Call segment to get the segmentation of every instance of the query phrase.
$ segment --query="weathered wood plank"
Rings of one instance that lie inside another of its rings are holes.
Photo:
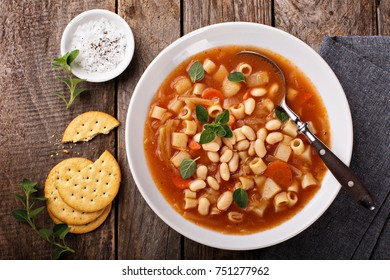
[[[236,21],[256,22],[268,25],[272,25],[272,3],[268,0],[238,0],[240,1],[226,0],[221,1],[215,0],[209,1],[183,1],[183,30],[184,34],[188,33],[199,28],[209,25],[223,22]]]
[[[183,26],[184,34],[207,25],[223,22],[234,21],[242,21],[262,23],[263,24],[272,25],[272,2],[267,0],[241,1],[223,1],[184,1]],[[239,252],[221,250],[202,245],[186,238],[184,240],[184,254],[183,258],[188,259],[237,259],[254,258],[257,256],[252,251],[240,254]]]
[[[390,36],[390,1],[384,0],[376,0],[377,4],[377,8],[378,26],[378,35],[389,36]]]
[[[136,48],[134,56],[129,68],[119,77],[118,90],[118,117],[122,124],[118,131],[118,156],[122,170],[122,177],[123,181],[118,200],[118,259],[179,259],[181,252],[181,236],[165,224],[148,206],[136,187],[130,171],[126,155],[125,144],[125,123],[127,111],[131,96],[140,76],[155,56],[164,48],[180,36],[180,1],[131,1],[119,0],[118,5],[118,12],[129,24],[133,30]]]
[[[376,35],[376,16],[374,0],[349,0],[345,1],[329,0],[319,0],[315,1],[305,0],[275,0],[275,26],[294,35],[305,42],[316,50],[318,50],[324,35]]]
[[[2,210],[0,214],[0,259],[50,259],[53,247],[47,244],[28,227],[14,220],[9,213],[20,205],[9,193],[19,191],[17,186],[25,177],[39,183],[39,194],[42,195],[44,181],[51,168],[60,161],[66,158],[80,156],[95,160],[106,148],[115,153],[115,134],[97,138],[85,144],[65,145],[71,153],[65,154],[59,142],[67,123],[74,117],[83,112],[91,110],[101,110],[114,115],[115,101],[114,82],[99,84],[86,84],[88,91],[75,101],[73,108],[66,110],[61,100],[51,94],[55,91],[67,91],[63,85],[54,80],[54,76],[61,73],[51,69],[51,58],[59,56],[61,35],[68,22],[75,16],[85,10],[95,8],[115,9],[115,1],[60,1],[47,0],[43,1],[1,1],[0,6],[0,53],[5,54],[1,56],[0,85],[2,92],[0,100],[0,142],[2,147],[0,151],[0,181],[2,185],[2,191],[0,195],[0,206]],[[69,245],[76,249],[76,254],[64,256],[65,258],[80,259],[114,259],[114,210],[109,218],[99,230],[85,235],[71,235],[67,237]],[[51,225],[50,219],[45,211],[40,225]]]

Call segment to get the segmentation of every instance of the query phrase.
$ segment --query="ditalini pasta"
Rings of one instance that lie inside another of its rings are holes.
[[[330,144],[329,125],[325,108],[314,87],[302,72],[287,60],[276,54],[266,50],[259,50],[252,47],[228,46],[208,50],[191,57],[178,66],[162,83],[150,105],[150,110],[145,123],[144,138],[144,148],[151,175],[162,194],[177,212],[199,225],[221,232],[231,234],[248,234],[272,228],[285,221],[300,211],[319,189],[326,170],[324,165],[305,139],[297,133],[297,126],[292,122],[280,117],[283,112],[278,108],[283,90],[281,80],[270,65],[252,55],[235,55],[243,50],[251,50],[264,53],[277,62],[287,77],[287,103],[294,110],[299,109],[300,117],[316,129],[316,135],[328,145]],[[186,160],[193,165],[193,172],[185,177],[180,171],[182,164]],[[203,106],[207,119],[198,120],[199,106]],[[212,139],[204,142],[206,130],[213,131]],[[190,69],[197,61],[197,76],[192,76]],[[227,114],[221,125],[222,114]]]

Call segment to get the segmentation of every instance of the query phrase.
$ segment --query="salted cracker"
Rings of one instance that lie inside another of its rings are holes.
[[[69,228],[69,232],[71,233],[78,234],[82,234],[90,232],[98,228],[107,218],[110,212],[112,206],[111,202],[109,205],[105,207],[100,215],[94,220],[86,224],[80,225],[67,224]],[[59,224],[64,223],[64,221],[62,221],[56,217],[49,211],[48,210],[49,216],[50,216],[54,223]]]
[[[46,202],[48,211],[49,211],[56,217],[65,223],[74,225],[85,224],[94,220],[103,213],[103,209],[95,212],[84,212],[74,209],[64,202],[59,194],[56,186],[61,184],[67,181],[76,174],[80,172],[83,168],[94,162],[84,158],[70,158],[62,161],[52,168],[47,177],[44,187],[44,195],[47,199]]]
[[[72,120],[68,125],[63,135],[62,143],[73,142],[73,143],[81,141],[88,141],[95,137],[96,135],[101,134],[108,134],[113,128],[117,127],[121,124],[117,119],[110,115],[106,113],[97,111],[90,111],[85,113],[81,114]]]
[[[67,181],[57,186],[58,191],[64,202],[73,208],[85,212],[94,212],[104,208],[112,202],[118,192],[121,180],[121,174],[119,165],[113,155],[109,151],[105,151],[98,160],[82,169],[82,170],[73,176]]]

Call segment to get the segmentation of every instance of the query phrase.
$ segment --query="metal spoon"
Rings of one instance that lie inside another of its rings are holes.
[[[365,187],[353,173],[336,155],[331,152],[327,146],[323,143],[312,133],[308,127],[308,123],[302,122],[297,114],[289,108],[286,102],[286,89],[287,89],[285,76],[277,64],[270,58],[262,54],[251,51],[242,51],[237,54],[249,54],[256,55],[266,60],[275,68],[282,78],[283,86],[283,97],[280,105],[285,111],[290,118],[297,126],[297,131],[302,134],[304,134],[312,146],[316,151],[331,172],[338,181],[348,192],[355,200],[369,210],[374,210],[375,208],[372,196]]]

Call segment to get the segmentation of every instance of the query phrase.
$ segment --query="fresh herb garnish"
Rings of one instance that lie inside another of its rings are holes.
[[[228,75],[228,80],[234,82],[244,82],[245,84],[245,78],[242,72],[233,72]]]
[[[196,169],[196,160],[200,158],[199,157],[195,159],[193,159],[187,158],[182,161],[180,165],[180,172],[181,176],[183,179],[187,179],[189,178],[195,173]]]
[[[208,143],[214,140],[217,135],[224,138],[230,138],[233,134],[230,128],[227,124],[229,120],[229,111],[227,110],[216,116],[215,121],[211,123],[207,123],[209,120],[209,116],[206,109],[200,105],[196,105],[196,116],[199,121],[204,124],[204,130],[201,135],[199,143],[204,144]]]
[[[202,63],[198,61],[195,61],[191,66],[188,73],[191,80],[194,83],[203,79],[204,77],[204,69]]]
[[[83,88],[76,88],[78,84],[86,80],[80,79],[76,78],[72,75],[71,68],[72,63],[77,57],[80,51],[76,49],[71,52],[67,52],[64,56],[58,58],[54,58],[52,62],[52,67],[55,69],[61,69],[65,71],[67,78],[56,76],[55,79],[59,80],[67,85],[70,91],[70,96],[68,101],[63,93],[59,92],[56,92],[53,94],[57,96],[66,103],[66,109],[68,109],[72,104],[75,98],[86,90]]]
[[[248,196],[247,192],[243,189],[241,188],[237,188],[233,193],[233,198],[234,200],[240,208],[245,208],[248,202]]]
[[[30,226],[35,232],[49,243],[57,247],[52,256],[53,259],[59,259],[60,255],[65,252],[70,252],[74,253],[75,251],[66,245],[64,238],[70,230],[66,224],[58,224],[52,228],[41,228],[39,229],[36,225],[35,221],[38,215],[44,210],[45,206],[34,207],[37,202],[41,202],[47,199],[44,197],[31,197],[31,195],[37,191],[36,186],[38,184],[27,179],[23,179],[23,181],[20,186],[24,193],[23,195],[16,193],[12,193],[23,205],[24,209],[17,209],[12,211],[12,215],[19,221],[27,222]]]
[[[276,107],[278,108],[275,108],[275,114],[278,119],[283,123],[284,123],[289,120],[289,116],[288,115],[284,110],[284,109],[280,107]]]
[[[197,105],[195,109],[196,110],[196,114],[198,121],[199,121],[203,124],[206,124],[209,120],[209,116],[207,111],[203,106]]]

